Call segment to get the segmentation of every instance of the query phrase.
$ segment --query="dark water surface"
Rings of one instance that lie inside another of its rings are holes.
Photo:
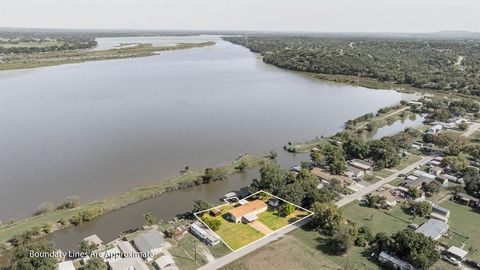
[[[67,196],[76,195],[86,202],[126,190],[135,186],[145,185],[176,174],[187,165],[194,169],[201,169],[231,160],[242,153],[261,154],[273,149],[278,151],[288,140],[301,141],[339,131],[346,120],[398,102],[408,96],[392,91],[370,90],[358,87],[326,83],[264,64],[256,55],[241,47],[217,40],[217,45],[207,48],[167,52],[151,57],[75,64],[13,72],[0,72],[0,220],[25,217],[32,213],[41,202],[48,201],[57,203]],[[173,215],[191,204],[167,195],[152,202],[161,216]],[[216,193],[214,185],[197,188],[187,199],[214,197],[232,187],[228,186]],[[114,222],[123,222],[128,225],[129,219]],[[116,236],[119,231],[112,230]],[[94,223],[86,226],[98,226]]]

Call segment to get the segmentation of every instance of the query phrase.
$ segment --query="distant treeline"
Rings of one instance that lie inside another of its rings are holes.
[[[480,39],[451,39],[384,37],[351,37],[285,36],[249,36],[247,37],[223,37],[227,41],[247,47],[252,51],[261,54],[265,62],[287,69],[331,75],[345,75],[366,78],[378,81],[409,85],[414,87],[450,91],[480,96]]]

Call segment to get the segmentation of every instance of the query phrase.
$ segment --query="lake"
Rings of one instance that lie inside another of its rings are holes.
[[[0,220],[30,216],[43,201],[58,203],[67,196],[76,195],[86,202],[121,192],[136,186],[147,185],[176,174],[186,166],[199,170],[231,161],[242,153],[263,154],[273,149],[278,152],[289,141],[302,141],[340,131],[346,120],[413,97],[393,91],[371,90],[365,88],[324,82],[296,73],[279,69],[262,62],[257,55],[242,47],[225,42],[216,37],[208,37],[218,43],[212,47],[164,52],[159,55],[142,58],[93,62],[0,73]],[[132,42],[131,38],[126,38],[116,42],[125,43]],[[170,42],[179,37],[169,37]]]

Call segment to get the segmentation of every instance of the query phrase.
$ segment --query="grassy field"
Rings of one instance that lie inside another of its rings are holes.
[[[409,154],[406,157],[402,158],[402,159],[399,165],[396,166],[395,169],[399,170],[403,169],[416,162],[422,159],[422,157],[417,155]]]
[[[77,208],[73,209],[57,211],[42,215],[28,218],[4,225],[0,227],[0,242],[4,242],[11,238],[15,235],[32,229],[37,226],[41,226],[45,224],[56,224],[60,219],[67,220],[84,211],[98,211],[101,215],[133,204],[144,200],[153,198],[158,196],[169,190],[173,190],[177,189],[183,185],[191,185],[199,176],[203,175],[203,172],[197,171],[189,171],[183,174],[163,180],[159,184],[146,187],[141,187],[135,188],[129,191],[106,199],[85,204]],[[232,174],[236,173],[236,168],[241,161],[245,161],[248,168],[260,166],[267,162],[268,158],[246,155],[229,164],[221,167],[228,174]]]
[[[342,208],[345,216],[350,221],[356,223],[358,227],[363,226],[369,227],[373,233],[384,232],[391,234],[407,227],[409,224],[414,222],[420,224],[424,222],[425,218],[417,218],[414,220],[402,210],[398,204],[392,211],[386,211],[367,207],[359,205],[358,202],[353,202]]]
[[[0,43],[0,47],[8,48],[21,47],[45,47],[56,46],[60,46],[64,43],[62,42],[57,40],[51,39],[53,40],[46,40],[31,42],[20,42],[14,43],[10,42],[4,43]]]
[[[246,224],[240,223],[235,223],[231,222],[233,223],[223,224],[216,232],[231,248],[235,250],[240,248],[251,243],[252,242],[261,238],[265,235],[260,232]]]
[[[258,215],[258,220],[272,230],[277,230],[306,216],[310,214],[306,212],[301,210],[296,210],[293,213],[285,217],[279,215],[278,211],[269,211],[262,213]]]
[[[131,47],[98,51],[78,50],[60,51],[56,51],[22,54],[15,54],[4,57],[0,63],[0,70],[5,70],[31,68],[46,66],[50,66],[74,63],[79,63],[89,61],[95,61],[141,57],[150,56],[162,51],[166,51],[202,47],[211,46],[215,44],[214,42],[205,42],[201,43],[181,43],[173,46],[155,47],[150,44],[143,44]]]
[[[452,212],[451,213],[449,221],[450,227],[450,231],[453,232],[453,239],[450,243],[459,246],[463,243],[465,244],[465,249],[472,247],[476,248],[478,251],[475,253],[466,256],[475,260],[480,261],[480,213],[467,206],[461,205],[451,201],[445,201],[439,204],[441,206],[448,209]]]

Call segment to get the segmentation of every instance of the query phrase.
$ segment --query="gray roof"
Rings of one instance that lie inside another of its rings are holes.
[[[165,243],[163,235],[159,232],[154,230],[152,230],[134,238],[133,241],[135,245],[140,252],[149,252],[155,249],[161,248],[163,247]]]
[[[445,223],[442,221],[435,219],[429,219],[429,220],[419,227],[416,231],[418,233],[424,234],[424,235],[433,239],[436,240],[442,236],[442,234],[446,233],[448,231],[449,225]]]
[[[379,260],[382,262],[389,262],[394,265],[403,270],[413,270],[416,268],[410,264],[409,263],[404,261],[397,257],[391,255],[384,251],[382,251],[379,255]]]
[[[406,181],[405,187],[409,188],[412,187],[418,187],[422,185],[423,183],[427,184],[435,180],[424,176],[419,176],[416,180],[410,181],[412,180]]]
[[[449,214],[450,210],[447,209],[439,206],[435,204],[432,207],[432,212],[446,216]]]

